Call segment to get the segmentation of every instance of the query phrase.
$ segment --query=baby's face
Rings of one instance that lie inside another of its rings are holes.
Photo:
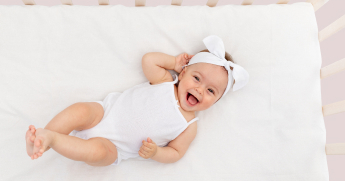
[[[224,67],[212,64],[204,63],[198,63],[185,67],[178,77],[179,81],[178,88],[178,96],[181,107],[186,111],[200,111],[205,110],[212,106],[223,94],[226,88],[228,80],[228,73]],[[195,99],[192,98],[190,94],[194,95],[194,97],[198,100],[196,104],[192,105],[191,103],[196,103]]]

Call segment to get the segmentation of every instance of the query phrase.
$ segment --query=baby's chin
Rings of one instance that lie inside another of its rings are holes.
[[[179,100],[180,105],[181,109],[185,110],[184,111],[193,113],[197,111],[201,111],[206,109],[204,108],[205,109],[200,109],[200,104],[202,104],[198,102],[196,105],[191,107],[185,104],[189,104],[185,101],[187,101],[186,99],[183,101]]]
[[[187,112],[193,112],[198,111],[194,109],[197,107],[189,107],[185,104],[188,104],[184,101],[186,100],[183,100],[179,99],[180,107],[182,109]]]
[[[210,106],[205,108],[199,109],[201,108],[183,108],[183,106],[181,107],[184,111],[188,112],[193,113],[206,110],[210,108],[211,107],[213,106]]]

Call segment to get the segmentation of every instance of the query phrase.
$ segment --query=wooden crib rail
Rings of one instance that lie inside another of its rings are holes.
[[[25,5],[35,5],[37,4],[33,1],[35,0],[22,0]]]
[[[335,143],[331,144],[326,144],[326,149],[325,147],[326,155],[345,155],[345,143]]]
[[[330,115],[336,114],[338,113],[345,112],[345,100],[337,102],[322,106],[322,110],[323,114],[324,117]]]
[[[181,6],[182,2],[182,0],[172,0],[171,5],[174,5]]]
[[[146,0],[135,0],[135,6],[145,6]]]
[[[72,0],[61,0],[61,3],[65,5],[73,5]]]
[[[325,116],[334,114],[342,112],[345,112],[345,100],[342,101],[326,105],[322,107],[323,115]],[[325,145],[325,149],[326,155],[345,155],[345,143],[334,143],[332,144],[327,144]]]
[[[240,5],[253,5],[251,4],[255,1],[253,0],[243,0],[242,4]]]
[[[307,2],[310,2],[313,6],[315,11],[316,11],[324,5],[325,3],[329,1],[330,0],[307,0]],[[210,7],[215,7],[218,2],[218,0],[208,0],[206,5]],[[135,0],[135,6],[139,7],[141,6],[145,6],[146,2],[146,0]],[[21,0],[23,1],[25,5],[36,5],[35,1],[33,0]],[[174,5],[181,6],[183,0],[172,0],[171,5]],[[255,0],[243,0],[241,5],[252,5],[254,1]],[[61,4],[66,5],[73,5],[73,4],[72,0],[61,0]],[[98,0],[99,5],[109,5],[109,0]],[[277,4],[286,4],[291,0],[276,0],[278,1]]]
[[[344,15],[338,19],[319,32],[319,42],[321,42],[332,35],[336,33],[340,30],[345,27],[345,15]]]
[[[291,0],[280,0],[276,3],[279,4],[289,4],[287,3]]]
[[[218,0],[208,0],[206,5],[210,7],[212,7],[216,6],[216,5],[218,2]],[[181,4],[182,2],[182,0],[181,0]]]
[[[307,0],[307,2],[309,2],[313,5],[314,9],[314,11],[316,11],[320,8],[326,3],[330,0]]]
[[[101,5],[109,5],[109,0],[98,0],[100,6]]]
[[[322,79],[326,78],[337,73],[342,71],[345,70],[345,58],[340,60],[339,60],[329,65],[322,68],[321,67],[320,78]]]

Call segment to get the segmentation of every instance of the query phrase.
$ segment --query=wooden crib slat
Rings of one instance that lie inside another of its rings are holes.
[[[345,155],[345,143],[335,143],[333,144],[326,144],[326,155]]]
[[[109,5],[109,0],[98,0],[100,6],[101,5]]]
[[[337,102],[322,106],[322,110],[323,114],[324,117],[330,115],[336,114],[338,113],[345,112],[345,100]]]
[[[25,5],[35,5],[37,4],[33,1],[35,0],[22,0]]]
[[[316,11],[320,8],[326,3],[330,0],[307,0],[307,2],[309,2],[313,5],[314,9],[314,11]]]
[[[135,0],[135,6],[145,6],[146,2],[146,0]]]
[[[345,15],[344,15],[338,19],[319,32],[319,42],[321,42],[327,38],[334,34],[340,30],[345,27]]]
[[[218,2],[218,0],[208,0],[206,5],[210,7],[212,7],[216,6],[216,5]]]
[[[279,4],[289,4],[287,3],[291,0],[280,0],[276,3]]]
[[[73,4],[72,0],[61,0],[61,4],[66,5],[73,5]]]
[[[171,5],[174,5],[181,6],[183,0],[172,0]]]
[[[255,1],[253,0],[243,0],[243,1],[241,5],[250,5]]]
[[[337,73],[342,71],[345,70],[345,58],[340,60],[339,60],[329,65],[322,68],[321,67],[320,78],[323,79]]]

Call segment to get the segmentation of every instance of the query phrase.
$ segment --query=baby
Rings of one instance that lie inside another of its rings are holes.
[[[240,66],[234,63],[230,55],[225,51],[222,39],[212,34],[203,40],[208,49],[202,51],[195,55],[183,53],[175,57],[162,53],[154,52],[145,54],[142,59],[143,72],[149,81],[133,87],[121,93],[117,92],[111,93],[102,101],[76,103],[68,107],[58,114],[43,128],[36,128],[31,124],[26,134],[26,146],[28,155],[33,159],[41,157],[43,153],[51,148],[62,155],[73,160],[82,161],[93,166],[117,165],[123,160],[130,158],[141,157],[146,159],[150,158],[163,163],[174,163],[183,157],[197,133],[197,126],[195,112],[208,109],[227,93],[232,86],[235,91],[245,86],[248,82],[249,74]],[[174,70],[180,75],[174,79],[166,69]],[[68,135],[73,131],[74,136]]]

